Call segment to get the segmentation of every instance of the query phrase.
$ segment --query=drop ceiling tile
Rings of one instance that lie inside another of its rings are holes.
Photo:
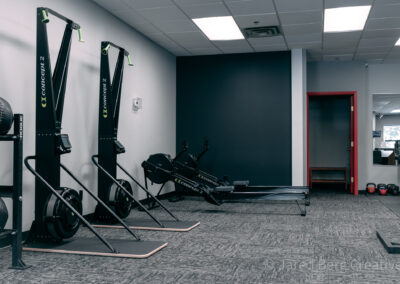
[[[196,48],[192,49],[187,50],[193,55],[208,55],[217,54],[221,54],[223,53],[219,50],[215,48]]]
[[[379,18],[377,19],[369,19],[366,25],[366,29],[393,29],[400,28],[400,18]]]
[[[322,47],[322,43],[321,41],[318,41],[314,42],[304,42],[292,43],[288,42],[289,49],[294,49],[298,48],[309,49],[320,48]]]
[[[215,46],[200,32],[186,32],[184,33],[168,33],[167,36],[177,43],[183,47],[187,49],[192,48],[190,49],[197,48],[211,48]]]
[[[360,41],[359,47],[363,47],[380,46],[394,46],[394,45],[398,39],[397,37],[389,37],[385,38],[381,37],[382,38],[362,38]]]
[[[282,26],[283,31],[285,35],[286,36],[291,35],[295,35],[311,33],[322,33],[322,24],[320,21],[319,23],[301,24],[302,25],[297,24],[293,25],[288,25]]]
[[[147,22],[144,23],[136,24],[133,25],[133,26],[136,30],[146,35],[151,34],[156,34],[161,32],[158,28],[151,24]]]
[[[191,53],[187,52],[189,51],[183,50],[179,50],[181,51],[176,51],[173,53],[177,56],[191,56]]]
[[[173,0],[176,4],[176,5],[180,6],[195,5],[199,4],[214,3],[220,3],[223,1],[221,0]]]
[[[155,42],[164,47],[168,49],[181,49],[182,47],[180,46],[170,38],[164,34],[162,33],[157,33],[155,34],[148,34],[147,37],[148,37]]]
[[[291,35],[286,35],[285,33],[285,37],[288,44],[291,43],[291,44],[295,43],[304,42],[321,42],[322,38],[322,33],[311,33],[309,34]]]
[[[374,5],[375,6],[379,6],[391,4],[398,4],[399,2],[399,0],[375,0]]]
[[[326,49],[351,49],[356,47],[359,41],[361,35],[361,31],[356,31],[358,32],[335,33],[324,33],[323,40],[323,48]]]
[[[175,6],[173,2],[170,0],[123,0],[128,5],[134,8],[135,9],[141,10],[142,9],[159,8],[166,7]],[[105,0],[109,2],[114,2],[114,0],[110,1],[111,0]]]
[[[323,8],[323,1],[309,0],[298,0],[292,1],[294,0],[277,0],[279,1],[275,1],[277,9],[279,13],[286,12],[294,12],[310,10],[322,10]]]
[[[184,32],[191,32],[200,31],[197,27],[192,21],[188,20],[182,20],[178,21],[173,21],[159,22],[155,23],[155,26],[160,30],[166,33],[171,33],[175,32],[179,33]]]
[[[399,17],[400,13],[400,3],[396,4],[394,4],[378,6],[374,6],[370,13],[369,18],[382,18],[395,17]]]
[[[219,2],[215,3],[212,3],[197,5],[181,6],[181,8],[188,17],[192,19],[197,18],[208,17],[229,16],[231,15],[229,11],[228,11],[223,3]]]
[[[227,47],[221,48],[224,54],[239,53],[249,53],[253,52],[253,49],[249,46],[247,47]]]
[[[199,32],[192,32],[174,33],[168,33],[167,35],[174,40],[183,41],[181,42],[185,41],[196,42],[196,41],[200,42],[204,41],[208,41],[208,40],[202,33],[198,31]]]
[[[251,15],[235,16],[234,18],[239,27],[244,28],[251,27],[264,26],[268,26],[279,25],[279,22],[276,14],[274,13],[271,13],[267,14],[257,14]],[[254,23],[256,21],[259,23]]]
[[[359,6],[372,5],[373,1],[374,0],[325,0],[325,9],[332,8],[342,7],[355,6]]]
[[[254,47],[256,46],[275,45],[285,45],[284,39],[283,36],[275,36],[275,37],[257,38],[248,38],[248,42]]]
[[[286,51],[287,49],[285,45],[268,45],[264,46],[260,45],[262,46],[255,46],[253,47],[256,52],[261,52],[278,51]]]
[[[150,24],[146,18],[136,11],[132,9],[124,9],[126,10],[113,12],[113,14],[119,18],[126,23],[133,26],[137,25]]]
[[[129,8],[129,7],[125,2],[125,0],[117,0],[113,1],[105,0],[92,0],[100,6],[111,12],[118,11],[123,11]]]
[[[232,14],[236,16],[237,15],[246,15],[259,14],[274,13],[276,12],[273,4],[272,0],[247,0],[243,1],[227,1],[225,2]]]
[[[246,48],[250,47],[247,41],[245,40],[233,40],[229,41],[213,41],[214,44],[220,48],[228,47],[233,48]]]
[[[209,41],[196,42],[182,41],[177,41],[179,40],[175,41],[180,45],[186,49],[204,48],[211,48],[215,46]]]
[[[281,22],[283,26],[288,25],[302,24],[317,23],[322,23],[322,11],[305,11],[303,12],[299,12],[295,13],[289,12],[291,13],[281,13],[279,14]]]
[[[363,34],[363,38],[370,38],[389,37],[400,37],[400,29],[381,29],[377,30],[365,30]]]
[[[177,7],[173,6],[174,7],[167,7],[157,8],[138,10],[141,14],[151,22],[155,23],[156,22],[184,20],[187,20],[187,18]]]
[[[383,53],[387,53],[394,47],[392,46],[372,46],[374,47],[369,46],[367,47],[359,47],[357,51],[359,53],[372,53],[376,52]]]

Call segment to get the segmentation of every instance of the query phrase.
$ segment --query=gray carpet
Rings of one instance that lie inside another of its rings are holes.
[[[350,195],[329,193],[323,194],[318,193],[312,197],[307,217],[298,216],[298,207],[292,203],[246,204],[227,204],[217,207],[200,201],[188,200],[177,203],[165,203],[183,219],[201,221],[201,225],[188,233],[144,231],[138,231],[144,240],[163,240],[169,243],[168,247],[148,259],[127,259],[24,252],[23,260],[34,267],[25,271],[8,270],[11,255],[10,248],[0,249],[0,283],[7,283],[259,283],[394,283],[400,280],[400,255],[388,255],[377,239],[375,233],[377,228],[385,227],[400,234],[400,218],[394,211],[386,207],[381,198],[386,198],[393,205],[396,201],[400,209],[400,197],[368,197],[363,195],[356,197]],[[100,229],[107,237],[130,238],[123,230]],[[91,236],[86,227],[79,230],[78,236]],[[143,217],[143,213],[136,211],[132,213]],[[155,213],[161,217],[160,210],[156,208]]]

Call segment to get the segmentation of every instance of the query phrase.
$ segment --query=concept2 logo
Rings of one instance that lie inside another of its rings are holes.
[[[47,104],[46,87],[46,79],[45,66],[46,68],[44,61],[45,61],[45,57],[44,56],[40,56],[40,75],[41,93],[40,100],[42,108],[46,108]]]
[[[102,81],[102,87],[103,103],[103,108],[102,113],[104,118],[106,118],[108,117],[107,102],[107,79],[103,78]]]

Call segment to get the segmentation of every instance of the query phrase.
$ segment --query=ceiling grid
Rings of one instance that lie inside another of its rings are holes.
[[[250,0],[99,0],[92,0],[158,44],[177,56],[201,55],[229,53],[239,53],[286,50],[296,48],[304,48],[308,50],[309,60],[362,60],[368,62],[400,62],[400,47],[393,46],[400,36],[400,0]],[[241,40],[219,41],[210,41],[197,26],[193,23],[192,18],[212,17],[215,16],[232,16],[240,28],[263,26],[279,25],[283,35],[266,38],[253,38]],[[324,34],[323,30],[324,18],[324,9],[359,5],[373,5],[363,31],[359,32],[329,33]]]

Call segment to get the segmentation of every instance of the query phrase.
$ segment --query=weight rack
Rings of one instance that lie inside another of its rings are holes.
[[[25,264],[22,259],[22,182],[22,167],[23,145],[23,114],[14,114],[14,134],[0,135],[0,141],[13,141],[13,185],[0,185],[0,197],[8,198],[12,198],[13,202],[13,212],[12,216],[13,222],[11,230],[4,230],[4,235],[11,235],[12,242],[12,265],[8,268],[13,269],[23,270],[30,267]]]

